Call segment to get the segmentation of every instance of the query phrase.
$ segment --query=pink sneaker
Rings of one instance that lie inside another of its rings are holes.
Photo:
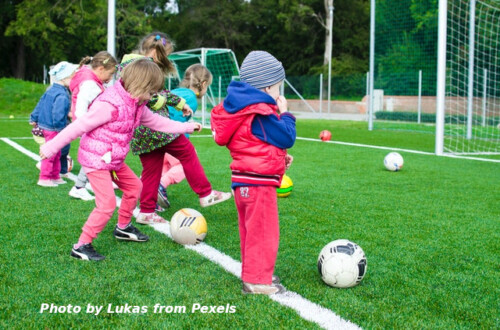
[[[259,294],[270,295],[278,293],[282,293],[286,291],[284,287],[280,284],[273,284],[269,285],[261,284],[253,284],[245,282],[243,282],[243,287],[242,292],[245,294]]]
[[[227,200],[231,198],[232,194],[230,193],[223,192],[212,190],[212,192],[207,196],[200,198],[200,204],[202,207],[206,207],[214,205],[222,202]]]
[[[51,180],[44,180],[40,179],[37,183],[39,186],[46,187],[57,187],[58,185],[59,184],[55,183]]]
[[[166,223],[167,221],[163,218],[155,213],[146,213],[140,212],[136,219],[136,222],[140,224],[147,224],[162,223]]]

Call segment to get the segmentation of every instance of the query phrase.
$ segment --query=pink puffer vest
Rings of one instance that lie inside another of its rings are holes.
[[[71,107],[72,121],[76,120],[75,112],[76,108],[76,102],[81,85],[84,81],[91,80],[97,83],[97,84],[101,89],[101,91],[104,91],[104,87],[102,82],[92,70],[87,66],[82,66],[76,73],[74,77],[71,79],[69,87],[72,95],[71,98]]]
[[[110,121],[83,135],[80,142],[80,146],[78,154],[78,160],[82,166],[96,169],[107,170],[117,170],[121,167],[129,151],[129,145],[135,128],[139,126],[141,117],[146,103],[138,104],[138,100],[132,97],[124,88],[120,80],[104,91],[101,95],[96,98],[96,101],[109,103],[116,108]],[[111,152],[111,160],[108,164],[102,158],[107,152]],[[100,111],[94,104],[88,111]]]

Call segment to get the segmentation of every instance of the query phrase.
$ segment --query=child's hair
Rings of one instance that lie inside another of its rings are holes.
[[[174,45],[167,35],[161,32],[152,32],[143,38],[140,43],[138,52],[142,55],[146,55],[148,53],[152,50],[156,50],[156,57],[155,62],[161,69],[164,73],[166,75],[172,74],[176,72],[176,69],[173,63],[168,59],[168,55],[172,54],[174,47]]]
[[[186,69],[183,79],[179,84],[181,87],[190,88],[194,88],[200,92],[201,92],[203,88],[201,83],[206,82],[208,87],[212,82],[212,75],[208,68],[201,64],[193,64]]]
[[[103,66],[106,70],[110,70],[114,68],[118,63],[117,61],[109,52],[105,51],[100,51],[92,57],[90,56],[83,57],[79,64],[79,67],[90,64],[91,68],[94,69],[99,68],[97,67]]]
[[[164,77],[163,73],[157,64],[147,58],[143,58],[134,61],[125,67],[121,75],[121,79],[124,87],[133,97],[137,97],[147,92],[157,92],[164,88]]]

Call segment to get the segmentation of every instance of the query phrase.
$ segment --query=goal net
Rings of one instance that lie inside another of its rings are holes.
[[[226,95],[228,85],[233,78],[239,76],[239,66],[233,51],[229,49],[207,48],[199,48],[190,50],[175,52],[168,57],[176,66],[179,77],[171,78],[167,81],[168,89],[175,89],[183,77],[185,71],[190,65],[198,63],[207,67],[213,75],[213,81],[207,92],[206,96],[202,100],[201,104],[196,116],[201,118],[201,123],[205,126],[207,118],[207,112],[220,102]]]
[[[443,149],[444,153],[468,155],[477,155],[500,154],[500,53],[500,1],[453,0],[448,1],[446,51],[446,71]]]
[[[433,134],[435,119],[436,71],[437,63],[436,53],[437,41],[437,7],[435,1],[387,0],[375,0],[374,33],[374,54],[373,91],[367,91],[368,95],[373,95],[373,129],[423,131]]]

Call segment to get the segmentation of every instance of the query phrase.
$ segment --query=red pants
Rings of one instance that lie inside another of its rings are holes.
[[[241,275],[242,281],[254,284],[271,284],[279,245],[279,222],[277,200],[276,187],[270,186],[249,186],[247,187],[237,187],[234,193],[235,201],[238,213],[242,270]]]
[[[91,243],[105,227],[113,215],[116,207],[116,198],[112,182],[114,181],[123,193],[119,210],[118,211],[118,223],[122,228],[130,223],[142,186],[141,182],[134,172],[124,163],[120,170],[115,171],[118,180],[113,180],[111,171],[105,170],[98,170],[86,173],[95,194],[95,200],[96,206],[92,211],[82,229],[83,230],[79,240],[80,243]]]
[[[212,190],[211,185],[206,176],[203,168],[199,160],[193,145],[184,135],[181,135],[170,143],[162,147],[145,154],[141,154],[140,157],[143,169],[141,175],[141,180],[143,184],[143,189],[140,198],[140,211],[146,213],[152,213],[156,208],[158,189],[162,173],[165,152],[178,159],[181,163],[188,183],[193,191],[201,198],[210,194]]]

